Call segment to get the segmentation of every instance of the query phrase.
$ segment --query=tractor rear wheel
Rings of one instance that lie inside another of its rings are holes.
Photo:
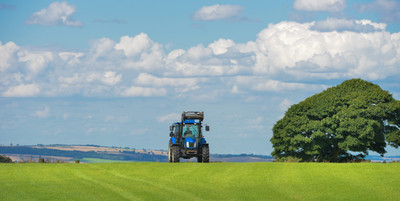
[[[180,151],[179,146],[172,146],[172,162],[180,162]]]
[[[204,163],[208,163],[209,161],[209,147],[207,146],[203,146],[202,151],[202,157],[201,155],[202,159],[203,164]]]
[[[172,142],[170,139],[168,149],[168,162],[172,162]]]

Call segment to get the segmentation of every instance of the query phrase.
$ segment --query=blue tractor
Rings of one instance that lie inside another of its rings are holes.
[[[204,112],[184,111],[182,114],[181,122],[176,122],[170,126],[170,135],[169,146],[168,150],[169,162],[179,162],[181,157],[185,159],[189,159],[193,157],[197,157],[198,162],[209,163],[209,146],[204,137],[202,131],[203,126]],[[205,131],[209,131],[209,126],[204,124]]]

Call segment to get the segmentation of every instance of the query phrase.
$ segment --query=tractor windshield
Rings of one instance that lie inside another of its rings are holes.
[[[186,138],[187,137],[191,137],[198,138],[199,136],[199,125],[197,124],[185,124],[182,129],[182,136]]]

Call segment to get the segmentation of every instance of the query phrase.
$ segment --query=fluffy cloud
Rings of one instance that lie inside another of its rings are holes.
[[[61,25],[70,26],[83,26],[83,23],[79,21],[73,20],[72,16],[76,11],[76,7],[67,3],[68,2],[52,2],[48,7],[41,10],[32,14],[26,22],[28,24],[37,24],[47,26]]]
[[[0,72],[3,71],[5,71],[7,69],[11,66],[15,59],[14,55],[19,48],[15,43],[11,42],[6,43],[3,46],[0,40]]]
[[[316,22],[308,23],[282,22],[277,24],[270,24],[268,28],[261,31],[258,36],[257,43],[258,47],[257,56],[257,63],[254,69],[256,72],[268,74],[285,74],[294,76],[296,79],[315,78],[322,78],[329,79],[338,78],[361,77],[368,79],[381,79],[399,71],[396,67],[399,63],[399,40],[400,33],[391,34],[385,31],[380,31],[361,33],[348,31],[342,32],[332,31],[326,32],[322,32],[312,29]]]
[[[232,5],[221,5],[217,4],[215,5],[209,6],[205,6],[195,12],[193,16],[193,19],[198,20],[206,20],[204,21],[218,20],[236,17],[244,11],[242,10],[244,10],[242,6]]]
[[[143,33],[133,37],[128,36],[124,36],[120,38],[120,42],[114,45],[115,50],[119,50],[123,51],[124,55],[129,59],[129,62],[126,62],[125,66],[129,68],[138,68],[151,69],[158,68],[163,65],[164,51],[163,53],[162,45],[154,42],[149,38],[147,34]]]
[[[73,66],[79,64],[80,64],[80,57],[84,56],[84,53],[80,52],[74,53],[76,52],[61,52],[57,55],[61,58],[61,60],[67,64],[67,66]]]
[[[364,32],[369,32],[380,31],[385,30],[386,26],[386,24],[382,23],[375,23],[369,20],[350,20],[344,19],[330,18],[326,19],[328,20],[314,22],[316,23],[311,27],[311,29],[323,32],[338,31],[343,31]]]
[[[123,50],[125,56],[129,57],[133,57],[138,55],[148,50],[152,45],[153,41],[151,41],[147,34],[143,33],[140,34],[134,37],[125,36],[121,37],[120,41],[119,43],[115,45],[115,49],[119,50]]]
[[[18,52],[19,62],[25,63],[29,71],[30,71],[34,74],[36,74],[43,70],[53,59],[53,53],[48,51],[42,52],[32,52],[25,50]]]
[[[229,39],[220,39],[216,41],[208,46],[210,48],[211,48],[214,54],[215,55],[219,55],[224,54],[229,50],[227,49],[235,45],[234,41]]]
[[[163,88],[142,87],[141,87],[133,86],[125,90],[120,94],[123,96],[131,97],[140,96],[146,97],[155,96],[164,96],[167,94],[167,90]]]
[[[120,74],[117,75],[116,72],[108,71],[104,73],[104,75],[101,80],[102,82],[108,85],[115,85],[119,83],[121,81],[122,75]]]
[[[182,86],[196,86],[200,79],[196,78],[170,78],[164,77],[166,78],[160,78],[146,73],[142,73],[136,78],[135,83],[146,86],[154,86],[158,87],[167,86],[177,87]]]
[[[285,91],[304,90],[315,90],[327,88],[326,86],[320,85],[315,85],[299,83],[292,83],[284,82],[276,80],[266,80],[268,81],[258,83],[252,87],[253,89],[261,91]]]
[[[40,89],[37,85],[33,84],[22,84],[15,86],[11,87],[1,94],[4,96],[7,97],[29,97],[38,95],[40,91]]]
[[[346,4],[346,0],[295,0],[293,7],[298,10],[313,11],[320,11],[337,12],[341,11],[345,8]]]
[[[204,78],[172,78],[166,77],[160,78],[146,73],[142,73],[135,79],[135,83],[138,85],[144,86],[163,87],[171,87],[173,88],[182,95],[186,92],[191,91],[193,91],[200,88],[199,83],[208,81],[210,79]]]
[[[135,36],[122,36],[118,42],[107,38],[101,38],[92,42],[90,49],[85,51],[68,52],[20,47],[12,42],[0,45],[0,95],[5,96],[44,96],[73,95],[96,96],[137,96],[148,97],[153,96],[190,97],[195,94],[207,94],[206,101],[213,95],[248,96],[252,93],[259,94],[265,91],[276,93],[287,91],[319,91],[325,89],[324,85],[305,84],[311,80],[346,79],[356,77],[371,80],[379,80],[391,76],[398,76],[400,72],[400,33],[390,33],[385,30],[386,24],[373,22],[368,20],[351,20],[330,18],[323,21],[305,23],[291,22],[282,22],[270,25],[259,33],[256,40],[243,43],[236,43],[230,39],[218,39],[209,44],[201,44],[185,49],[177,49],[167,52],[162,45],[152,41],[148,35],[143,33]]]

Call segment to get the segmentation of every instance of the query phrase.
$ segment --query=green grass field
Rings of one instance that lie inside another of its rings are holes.
[[[400,200],[400,163],[379,164],[375,163],[342,164],[326,163],[212,163],[208,164],[186,163],[175,164],[163,163],[107,163],[85,164],[41,164],[0,164],[0,200],[158,200],[353,200]]]

